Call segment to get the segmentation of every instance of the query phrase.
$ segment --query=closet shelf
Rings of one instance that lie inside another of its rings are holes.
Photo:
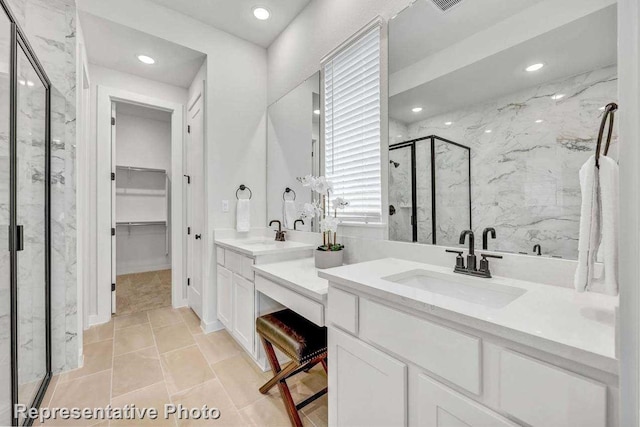
[[[162,169],[158,169],[141,167],[126,166],[122,165],[116,165],[116,170],[130,171],[137,172],[159,173],[167,174],[166,170]]]
[[[160,225],[167,226],[167,221],[133,221],[129,222],[125,221],[117,221],[115,226],[147,226]]]

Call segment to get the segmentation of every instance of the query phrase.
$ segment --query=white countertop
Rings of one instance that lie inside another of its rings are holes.
[[[215,244],[223,247],[228,248],[252,257],[264,255],[279,254],[295,252],[302,250],[311,250],[316,248],[316,245],[292,241],[281,242],[266,238],[260,237],[255,238],[235,239],[215,239]]]
[[[275,263],[254,265],[253,268],[257,275],[260,275],[320,302],[325,302],[328,290],[328,280],[318,277],[318,271],[315,267],[314,257],[306,258]]]
[[[369,294],[477,329],[612,373],[618,374],[618,363],[615,357],[615,308],[618,304],[618,298],[594,293],[579,293],[571,289],[500,277],[488,279],[471,277],[453,273],[453,269],[397,259],[389,258],[319,271],[319,276],[331,282]],[[463,280],[467,283],[472,280],[524,289],[526,293],[502,308],[493,308],[383,279],[388,276],[416,269],[427,270],[449,280]]]

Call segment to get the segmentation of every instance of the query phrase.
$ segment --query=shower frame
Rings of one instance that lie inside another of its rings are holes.
[[[29,404],[31,408],[39,408],[52,378],[51,319],[51,190],[51,83],[43,67],[30,44],[25,34],[5,0],[0,0],[0,5],[10,22],[10,64],[9,68],[10,84],[9,108],[10,196],[9,244],[10,252],[10,280],[11,366],[12,424],[17,426],[19,421],[15,412],[15,406],[18,402],[19,383],[18,370],[18,284],[17,269],[22,233],[17,222],[18,217],[17,194],[17,172],[18,70],[18,49],[21,49],[41,81],[45,90],[45,133],[44,137],[45,169],[44,184],[45,218],[45,249],[44,253],[45,277],[45,347],[46,357],[45,366],[46,372],[33,399]],[[28,417],[22,425],[32,425],[34,420]]]
[[[468,151],[468,181],[469,221],[469,229],[472,230],[471,187],[471,148],[465,145],[434,135],[429,136],[418,138],[389,145],[389,151],[407,148],[411,149],[411,162],[412,212],[411,220],[412,230],[412,236],[413,242],[418,242],[417,200],[417,175],[416,152],[416,144],[425,141],[430,141],[431,183],[431,192],[432,244],[437,244],[436,189],[435,152],[435,144],[436,140],[459,147]]]

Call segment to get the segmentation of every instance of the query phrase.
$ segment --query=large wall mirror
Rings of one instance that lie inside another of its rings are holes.
[[[293,221],[285,221],[285,210],[289,209],[289,213],[298,218],[304,204],[312,201],[311,189],[303,187],[298,178],[311,174],[318,175],[320,167],[320,122],[321,118],[320,97],[320,73],[317,72],[287,94],[268,107],[267,152],[267,214],[269,220],[281,220],[284,228],[290,229],[294,227]],[[298,230],[309,231],[316,228],[317,224],[298,222],[295,226]]]
[[[581,198],[578,173],[580,168],[595,150],[597,134],[605,104],[617,101],[616,5],[608,1],[567,3],[559,15],[556,1],[508,0],[463,1],[444,13],[429,0],[418,0],[389,22],[389,238],[393,240],[452,246],[457,245],[460,232],[471,228],[476,235],[476,245],[481,248],[483,230],[495,228],[496,239],[487,232],[489,250],[577,259]],[[617,150],[614,142],[608,155],[615,157]]]

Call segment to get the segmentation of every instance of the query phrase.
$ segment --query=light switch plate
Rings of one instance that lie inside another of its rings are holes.
[[[222,212],[225,213],[229,212],[229,201],[227,200],[223,200],[222,203]]]

